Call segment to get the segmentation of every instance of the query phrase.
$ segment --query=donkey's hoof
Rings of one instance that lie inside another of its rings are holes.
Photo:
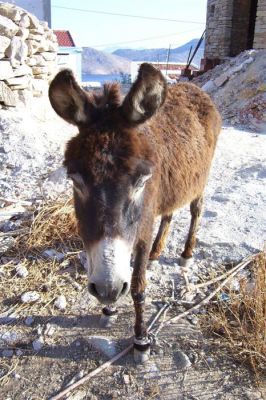
[[[148,338],[140,340],[135,339],[134,342],[134,361],[138,364],[142,364],[148,361],[150,356],[150,343],[148,339]]]
[[[141,364],[145,363],[149,360],[150,356],[150,348],[146,349],[145,351],[141,351],[135,348],[134,349],[134,360],[136,364]]]
[[[180,256],[179,261],[179,266],[187,268],[190,268],[193,263],[193,257],[187,258],[183,258],[185,257]]]

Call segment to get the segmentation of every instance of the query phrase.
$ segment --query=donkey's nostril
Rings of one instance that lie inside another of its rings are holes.
[[[128,289],[128,283],[126,282],[124,282],[120,295],[123,295],[127,293]]]

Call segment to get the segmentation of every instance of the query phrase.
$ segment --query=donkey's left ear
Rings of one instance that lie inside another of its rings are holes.
[[[140,67],[138,76],[131,89],[125,98],[122,107],[122,111],[126,119],[130,122],[136,124],[142,123],[149,118],[161,107],[165,100],[167,91],[167,84],[161,72],[148,63],[143,63]]]
[[[77,125],[81,125],[85,123],[89,122],[92,105],[89,101],[88,95],[77,83],[71,70],[66,69],[59,72],[55,77],[51,83],[49,89],[49,98],[52,106],[58,115],[68,122]]]

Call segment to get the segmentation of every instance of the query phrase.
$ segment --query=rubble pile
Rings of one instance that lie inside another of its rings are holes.
[[[34,96],[40,96],[47,91],[49,78],[56,72],[57,66],[56,61],[58,45],[56,36],[48,26],[47,22],[39,21],[36,17],[25,10],[12,4],[0,2],[0,105],[11,106],[16,106],[19,102],[26,103]]]
[[[209,94],[213,99],[222,115],[224,122],[230,125],[241,125],[246,128],[259,132],[265,131],[266,127],[266,50],[248,50],[240,54],[236,57],[229,59],[224,63],[207,72],[193,81]]]

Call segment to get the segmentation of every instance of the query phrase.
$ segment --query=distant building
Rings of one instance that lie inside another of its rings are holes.
[[[149,61],[147,62],[151,64],[162,72],[162,73],[166,78],[169,83],[173,83],[177,81],[181,75],[181,71],[183,71],[186,67],[187,63],[183,63],[169,62],[170,63],[162,62],[155,62]],[[131,63],[131,82],[134,82],[137,76],[139,68],[142,63],[146,62],[148,61],[134,61],[132,62]],[[192,71],[196,71],[199,69],[198,68],[195,64],[191,64],[189,68]]]
[[[221,62],[227,57],[233,57],[237,55],[241,52],[248,49],[266,49],[266,0],[208,0],[207,7],[207,15],[204,59],[202,65],[203,69],[208,69]]]
[[[48,25],[51,29],[51,0],[9,0],[3,2],[16,4],[18,6],[26,10],[36,16],[39,20],[48,22]]]
[[[72,37],[68,30],[54,30],[55,35],[56,34],[59,46],[58,53],[58,63],[59,69],[68,68],[72,69],[75,74],[77,79],[81,82],[82,78],[82,64],[81,60],[82,54],[82,48],[76,47]]]

